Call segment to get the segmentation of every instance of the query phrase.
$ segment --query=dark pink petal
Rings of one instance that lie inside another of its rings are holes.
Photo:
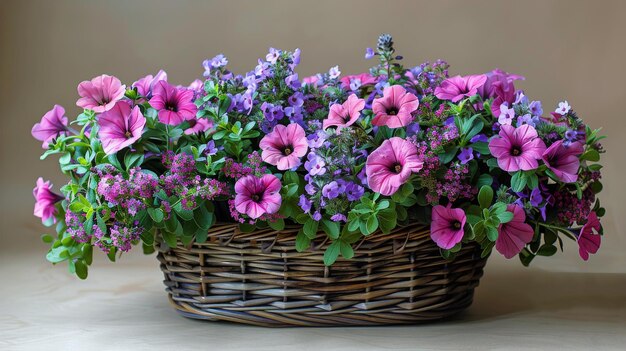
[[[447,250],[452,248],[463,239],[464,232],[463,228],[466,222],[466,215],[462,209],[449,208],[439,205],[433,207],[431,221],[431,237],[439,247]],[[460,224],[460,228],[455,228],[453,224],[458,223]]]
[[[534,231],[531,226],[525,223],[526,216],[522,207],[512,204],[507,206],[507,211],[512,212],[514,216],[513,220],[507,223],[501,224],[498,229],[498,237],[496,241],[496,250],[509,260],[520,252],[532,239],[534,235]]]
[[[593,210],[588,217],[587,223],[581,228],[581,232],[579,236],[577,241],[579,246],[579,254],[584,261],[589,260],[589,253],[593,254],[597,253],[601,244],[601,236],[599,233],[601,229],[601,224],[596,214]]]

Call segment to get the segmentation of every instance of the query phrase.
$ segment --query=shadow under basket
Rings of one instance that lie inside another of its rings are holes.
[[[216,321],[227,321],[268,327],[376,325],[409,324],[443,319],[464,310],[472,303],[474,288],[478,285],[487,258],[480,258],[481,251],[476,243],[465,244],[453,260],[445,260],[431,238],[428,228],[416,224],[397,228],[390,234],[375,233],[354,245],[354,258],[347,260],[340,257],[330,268],[323,265],[323,253],[328,243],[323,241],[327,235],[320,231],[311,249],[305,252],[296,252],[294,240],[301,226],[288,226],[279,233],[269,228],[243,234],[236,223],[213,225],[206,243],[194,243],[189,247],[170,248],[161,242],[158,256],[165,279],[166,290],[174,307],[186,317]]]

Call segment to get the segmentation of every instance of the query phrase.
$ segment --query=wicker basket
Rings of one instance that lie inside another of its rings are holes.
[[[210,320],[219,320],[273,327],[296,326],[333,326],[407,324],[441,319],[455,314],[467,308],[472,302],[474,288],[478,285],[487,258],[480,258],[480,249],[474,244],[464,245],[454,260],[448,261],[442,258],[439,250],[430,238],[428,229],[419,225],[398,227],[390,234],[374,233],[355,246],[355,256],[350,260],[339,259],[330,267],[324,266],[322,258],[325,234],[319,232],[317,240],[318,247],[302,253],[296,251],[294,240],[300,227],[291,226],[278,233],[270,229],[246,233],[240,232],[236,224],[218,224],[212,228],[207,242],[186,248],[181,246],[171,249],[164,244],[160,244],[158,256],[165,279],[166,289],[175,308],[186,317]]]

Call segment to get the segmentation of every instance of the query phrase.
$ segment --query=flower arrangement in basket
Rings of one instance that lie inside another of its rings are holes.
[[[226,258],[210,260],[211,252],[198,249],[211,242],[218,246],[232,244],[233,236],[252,239],[237,247],[243,253],[255,241],[281,243],[281,233],[289,233],[288,248],[274,259],[312,257],[308,264],[322,272],[349,261],[370,237],[369,257],[383,250],[374,246],[389,237],[405,248],[416,242],[410,263],[418,266],[421,252],[435,252],[442,267],[468,248],[478,252],[465,265],[487,257],[494,248],[508,259],[518,255],[525,266],[537,255],[550,256],[563,248],[563,237],[577,242],[581,258],[586,259],[600,247],[602,228],[598,219],[605,213],[596,197],[601,187],[599,157],[603,152],[598,131],[588,128],[565,100],[552,112],[513,85],[524,77],[496,70],[485,74],[449,77],[447,63],[440,60],[405,69],[389,35],[380,36],[376,49],[367,48],[365,58],[380,60],[368,73],[343,76],[337,66],[325,73],[301,79],[295,69],[300,61],[300,49],[290,52],[271,49],[252,71],[240,76],[227,70],[227,57],[220,55],[204,62],[204,78],[184,87],[171,84],[165,72],[147,76],[127,86],[114,76],[102,75],[79,84],[77,105],[85,110],[69,124],[63,107],[56,105],[32,128],[32,135],[43,143],[45,157],[58,153],[60,166],[69,181],[57,195],[48,181],[37,180],[35,213],[46,225],[56,227],[56,236],[44,235],[43,240],[52,246],[46,258],[53,263],[68,262],[70,271],[85,279],[95,246],[112,260],[139,244],[147,254],[159,249],[164,256],[176,249],[200,253],[200,271]],[[227,288],[215,279],[215,287],[203,280],[196,288],[205,297]],[[354,258],[367,274],[394,261],[393,256],[384,256],[379,266],[368,266],[367,259]],[[188,280],[171,278],[170,293],[179,297]],[[185,260],[182,251],[165,261],[164,271],[175,274],[168,264]],[[257,259],[272,255],[267,244],[258,251]],[[397,238],[402,230],[406,233],[426,233],[418,237]],[[369,289],[366,303],[377,301]],[[329,283],[319,280],[317,286]]]

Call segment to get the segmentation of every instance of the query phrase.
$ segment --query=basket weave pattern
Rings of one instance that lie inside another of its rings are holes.
[[[480,258],[480,249],[473,243],[465,245],[453,260],[449,261],[442,258],[437,247],[430,238],[428,229],[416,224],[397,228],[390,234],[374,233],[355,245],[355,256],[349,260],[340,258],[330,267],[324,266],[322,257],[326,234],[320,232],[315,242],[319,246],[305,252],[296,252],[295,237],[300,227],[291,225],[279,232],[269,229],[245,233],[240,232],[236,224],[216,224],[211,230],[207,243],[193,243],[191,247],[168,248],[165,244],[160,244],[158,256],[165,279],[166,289],[175,308],[185,316],[198,319],[219,320],[265,326],[329,326],[407,324],[441,319],[462,311],[471,304],[474,289],[478,284],[487,258]]]

